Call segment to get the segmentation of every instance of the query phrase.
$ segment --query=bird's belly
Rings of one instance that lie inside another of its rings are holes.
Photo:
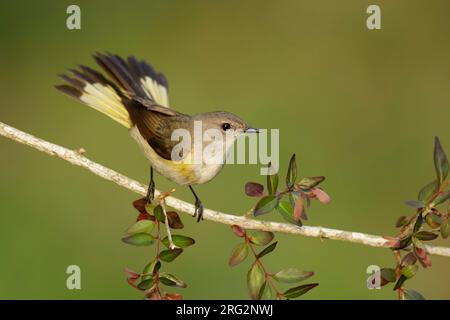
[[[214,178],[219,172],[223,166],[223,164],[198,164],[184,163],[183,160],[177,161],[168,160],[161,157],[154,151],[141,135],[137,127],[133,126],[130,130],[130,134],[138,144],[153,168],[161,175],[172,181],[182,185],[193,184],[202,184],[207,182]]]

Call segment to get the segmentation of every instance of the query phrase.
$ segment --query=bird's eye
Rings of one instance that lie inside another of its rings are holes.
[[[225,131],[231,128],[231,125],[228,123],[223,123],[222,125],[222,129]]]

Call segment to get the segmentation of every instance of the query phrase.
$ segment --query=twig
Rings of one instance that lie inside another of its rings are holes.
[[[246,229],[251,229],[285,233],[318,238],[323,238],[361,244],[374,247],[382,247],[387,240],[379,236],[357,232],[353,232],[327,228],[316,226],[304,226],[300,227],[293,225],[284,223],[261,221],[224,213],[209,209],[204,209],[203,218],[208,220],[229,225],[238,225]],[[111,181],[121,186],[141,195],[145,195],[147,190],[146,186],[132,179],[93,161],[83,156],[77,151],[71,150],[36,137],[0,122],[0,135],[15,141],[29,146],[52,156],[58,157],[71,163],[86,169],[106,180]],[[195,210],[194,205],[170,196],[165,199],[167,205],[183,212],[194,215]],[[437,246],[425,246],[426,251],[430,254],[442,256],[450,257],[450,248]],[[155,195],[157,196],[161,193],[155,190]]]

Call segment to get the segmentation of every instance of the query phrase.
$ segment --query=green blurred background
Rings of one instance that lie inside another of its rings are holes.
[[[323,186],[334,199],[328,207],[315,202],[309,212],[309,224],[382,235],[394,235],[396,216],[413,213],[401,202],[415,197],[418,189],[433,178],[432,152],[434,135],[439,135],[445,149],[450,153],[450,55],[448,1],[302,1],[294,0],[272,1],[108,1],[2,1],[0,7],[0,121],[70,148],[86,148],[88,157],[143,182],[148,181],[148,165],[138,148],[123,128],[106,117],[58,93],[52,86],[60,82],[56,75],[79,63],[94,66],[91,53],[104,50],[146,58],[169,78],[171,105],[186,114],[220,109],[238,114],[256,127],[280,129],[280,154],[284,169],[292,152],[297,153],[301,175],[325,175],[327,179]],[[136,213],[131,204],[138,196],[79,168],[0,137],[0,298],[139,299],[143,296],[126,283],[123,268],[141,269],[153,254],[153,248],[131,247],[120,242],[123,231],[135,220]],[[366,269],[368,265],[392,266],[395,260],[388,250],[335,241],[278,235],[279,247],[265,262],[270,270],[293,266],[317,272],[312,279],[321,283],[304,299],[396,299],[392,286],[377,291],[366,289]],[[245,276],[249,261],[233,269],[226,265],[232,247],[239,241],[226,226],[206,221],[200,224],[183,215],[186,227],[183,233],[194,236],[198,243],[166,268],[188,282],[189,287],[181,291],[187,299],[247,298]],[[257,165],[230,165],[213,181],[196,189],[206,206],[238,215],[249,209],[255,202],[243,194],[243,186],[247,180],[263,181]],[[430,298],[450,298],[449,277],[450,258],[433,257],[433,268],[421,272],[407,284]],[[382,30],[371,31],[366,28],[366,6],[377,3],[382,8]],[[66,7],[74,2],[81,6],[82,30],[66,30]],[[66,290],[66,267],[71,264],[80,265],[82,273],[82,290]],[[189,201],[193,199],[188,189],[178,187],[175,195]],[[156,185],[165,191],[175,186],[159,176]],[[280,220],[274,212],[267,219]]]

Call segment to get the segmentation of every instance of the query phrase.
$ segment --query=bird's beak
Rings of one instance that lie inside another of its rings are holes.
[[[245,130],[245,133],[259,133],[259,129],[254,128],[247,126]]]

